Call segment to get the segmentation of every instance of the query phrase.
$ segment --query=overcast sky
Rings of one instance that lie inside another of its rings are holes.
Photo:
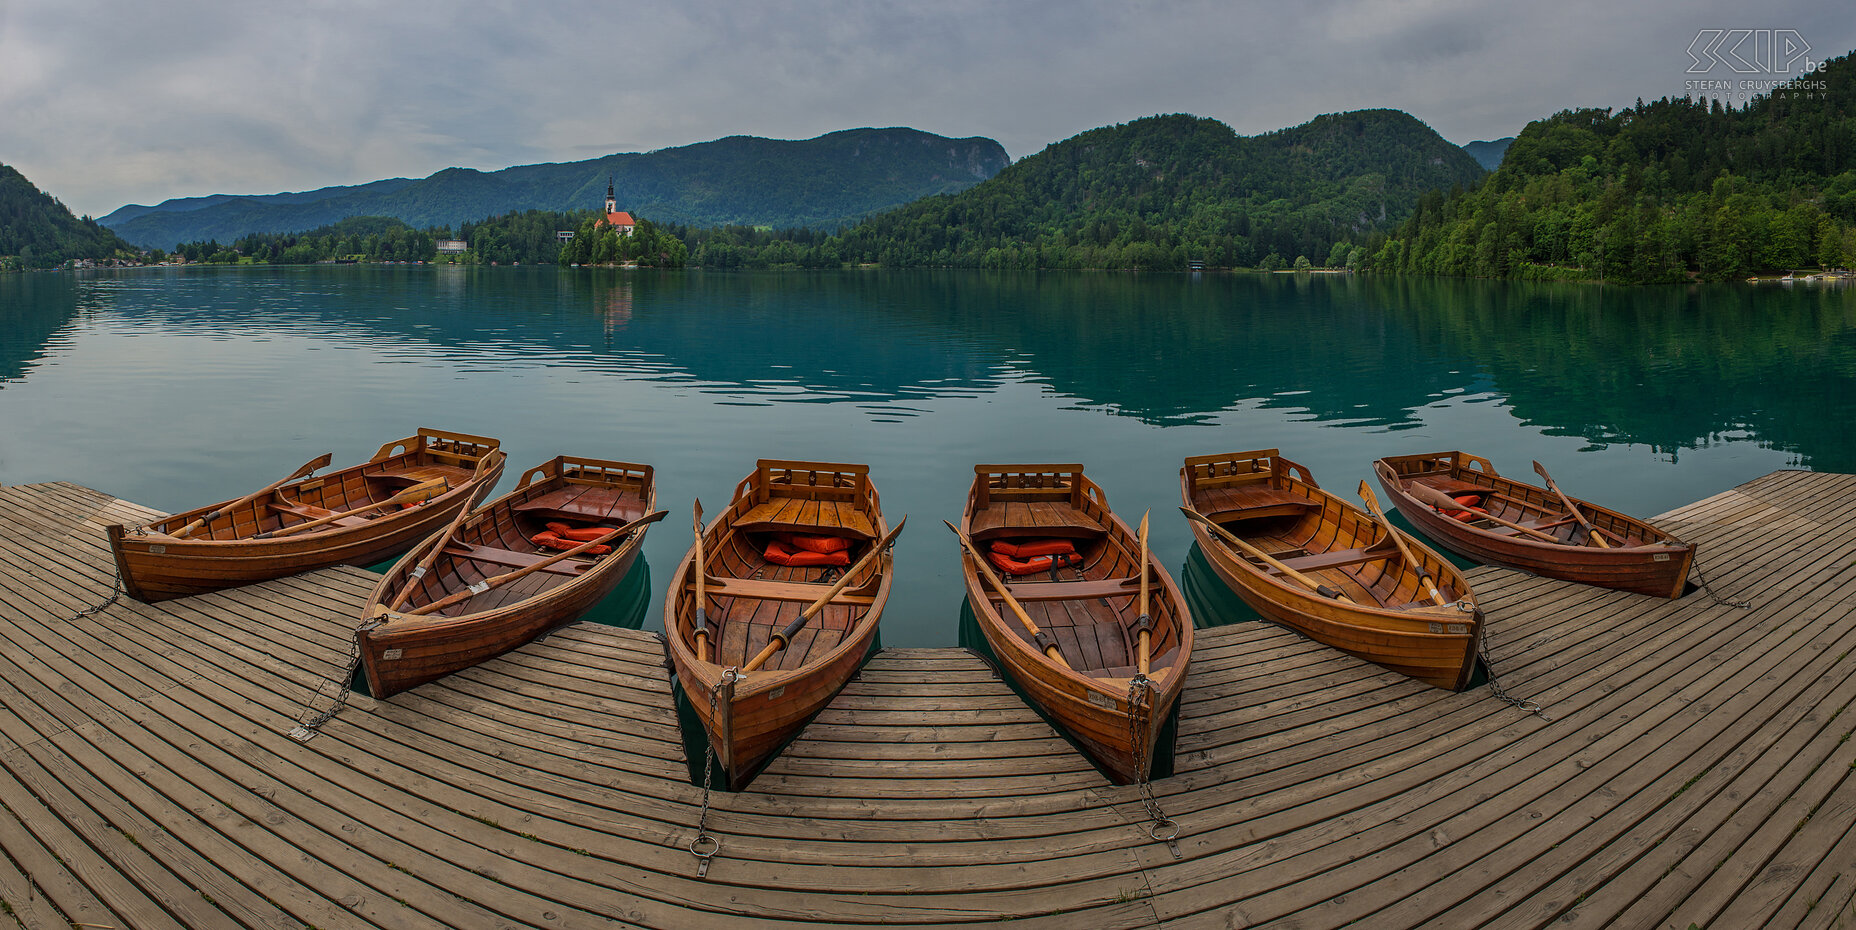
[[[1402,108],[1457,144],[1515,134],[1530,120],[1570,106],[1613,107],[1684,92],[1684,80],[1762,78],[1764,74],[1690,74],[1690,49],[1702,29],[1793,30],[1820,62],[1856,49],[1856,19],[1849,0],[1568,0],[1504,4],[1432,0],[1322,0],[1264,5],[1190,0],[817,0],[813,2],[592,0],[327,2],[0,0],[0,158],[79,213],[100,216],[122,205],[213,193],[270,193],[428,174],[452,165],[488,169],[682,145],[739,133],[794,140],[861,126],[906,126],[954,137],[991,136],[1016,160],[1090,128],[1176,111],[1219,119],[1246,135],[1297,125],[1321,113],[1373,107]]]

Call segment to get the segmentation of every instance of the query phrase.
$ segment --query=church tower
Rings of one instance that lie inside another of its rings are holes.
[[[609,215],[617,212],[616,205],[616,201],[612,177],[609,174],[609,181],[607,195],[605,203],[605,213]]]

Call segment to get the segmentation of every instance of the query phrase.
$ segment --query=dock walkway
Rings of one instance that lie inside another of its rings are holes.
[[[1160,806],[1181,825],[1180,859],[1150,838],[1136,791],[1111,786],[972,654],[958,649],[885,649],[745,794],[717,794],[708,824],[723,844],[705,881],[688,851],[703,794],[687,777],[662,644],[653,634],[579,624],[475,669],[381,702],[357,696],[307,744],[286,736],[349,654],[350,630],[374,576],[345,568],[150,606],[125,599],[78,617],[109,594],[113,572],[101,526],[148,519],[149,510],[67,482],[0,488],[0,915],[29,928],[786,927],[818,923],[1059,928],[1206,927],[1834,927],[1856,925],[1856,713],[1856,476],[1778,472],[1663,516],[1660,523],[1700,545],[1700,563],[1718,593],[1755,604],[1744,612],[1697,593],[1673,603],[1482,567],[1469,573],[1489,617],[1489,652],[1508,691],[1543,703],[1551,721],[1510,708],[1481,688],[1459,695],[1431,689],[1259,622],[1201,631],[1183,706],[1176,775],[1154,783]]]

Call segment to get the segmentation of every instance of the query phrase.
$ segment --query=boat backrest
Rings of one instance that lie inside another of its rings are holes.
[[[651,465],[562,455],[526,472],[517,485],[518,489],[552,477],[565,476],[567,484],[607,487],[648,497],[654,482],[654,469]]]
[[[995,499],[1015,501],[1050,501],[1067,500],[1073,507],[1082,508],[1084,500],[1083,466],[1079,464],[981,464],[975,466],[976,479],[975,489],[977,509],[985,509]]]
[[[1281,473],[1279,452],[1275,448],[1245,452],[1192,456],[1184,460],[1183,469],[1192,490],[1232,487],[1256,484],[1269,484],[1274,476]]]
[[[370,461],[377,461],[414,452],[424,452],[432,461],[473,469],[482,458],[500,447],[500,441],[492,438],[420,428],[416,435],[384,444]]]
[[[761,459],[756,463],[755,502],[765,503],[775,496],[813,500],[860,501],[866,497],[869,482],[867,465]]]

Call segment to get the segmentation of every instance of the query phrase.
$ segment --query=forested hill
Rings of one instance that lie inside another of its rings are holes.
[[[846,233],[839,247],[845,259],[897,266],[927,265],[1026,268],[1184,268],[1190,259],[1221,267],[1293,262],[1300,255],[1319,265],[1375,231],[1384,231],[1404,219],[1423,191],[1475,183],[1484,173],[1472,157],[1408,114],[1385,109],[1320,116],[1306,125],[1246,138],[1216,120],[1180,115],[1157,116],[1086,132],[1018,161],[991,180],[962,193],[925,199],[874,218]]]
[[[337,187],[298,193],[240,197],[224,195],[169,201],[154,207],[127,205],[101,220],[131,241],[165,249],[186,241],[232,240],[249,233],[306,231],[355,216],[390,216],[417,227],[453,226],[515,211],[538,210],[569,212],[601,207],[611,177],[620,209],[670,222],[698,226],[740,225],[833,229],[924,196],[963,190],[995,175],[1009,159],[994,139],[954,139],[905,128],[846,130],[799,142],[737,136],[700,144],[572,162],[523,166],[488,172],[451,167],[420,180],[392,179],[350,188]]]
[[[1473,191],[1426,197],[1411,220],[1376,251],[1368,264],[1380,270],[1486,277],[1597,279],[1628,283],[1732,280],[1750,274],[1856,266],[1856,59],[1845,56],[1737,109],[1703,101],[1667,98],[1621,110],[1572,109],[1532,123],[1514,140],[1498,170]]]
[[[43,192],[12,167],[0,163],[0,271],[51,267],[72,259],[104,260],[116,257],[118,252],[133,256],[134,248],[94,220],[78,218],[52,196]]]

